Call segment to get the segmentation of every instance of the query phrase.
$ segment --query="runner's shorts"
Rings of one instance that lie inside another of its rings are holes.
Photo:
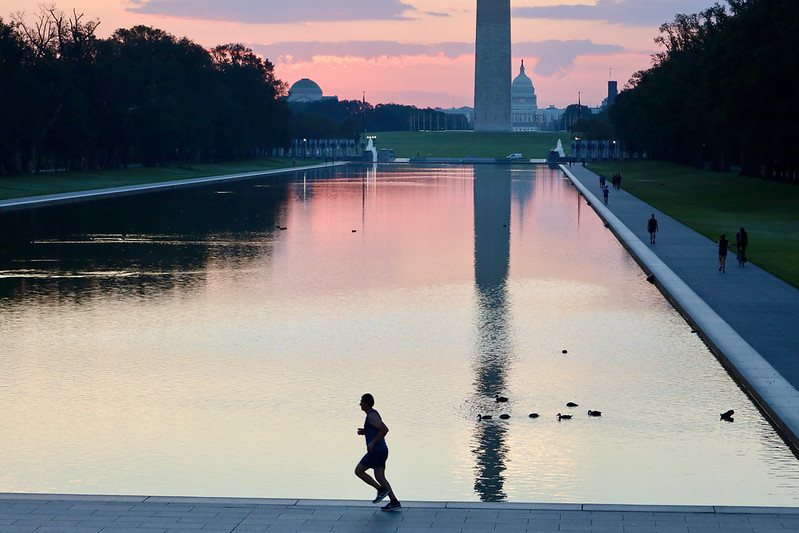
[[[388,455],[388,447],[383,447],[379,449],[375,449],[371,452],[366,453],[360,461],[360,464],[367,468],[385,468],[386,462]]]

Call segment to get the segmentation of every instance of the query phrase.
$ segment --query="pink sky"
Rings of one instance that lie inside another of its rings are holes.
[[[86,19],[100,19],[99,37],[106,37],[118,28],[141,24],[157,27],[179,37],[184,36],[206,47],[235,42],[243,43],[274,63],[277,76],[290,85],[303,77],[312,79],[320,85],[325,95],[336,95],[341,99],[360,99],[364,93],[369,103],[395,103],[429,107],[473,106],[475,0],[166,0],[56,0],[56,7],[62,11],[83,13]],[[607,80],[615,79],[621,89],[635,71],[650,67],[659,25],[673,20],[676,13],[696,13],[712,5],[714,0],[511,0],[513,75],[517,76],[520,62],[524,58],[527,75],[532,79],[540,107],[563,107],[577,101],[578,90],[584,105],[599,105],[607,95]],[[29,19],[39,10],[36,0],[0,0],[0,15],[6,21],[12,13],[24,11]]]

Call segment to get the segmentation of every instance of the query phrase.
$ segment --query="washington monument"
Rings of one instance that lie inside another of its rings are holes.
[[[511,47],[510,24],[510,0],[477,0],[475,62],[474,119],[474,131],[511,131]]]

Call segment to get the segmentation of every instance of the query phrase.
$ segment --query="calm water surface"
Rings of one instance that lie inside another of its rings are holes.
[[[0,258],[0,384],[3,411],[0,491],[369,499],[373,492],[351,474],[364,449],[359,396],[371,391],[390,430],[388,475],[400,499],[686,504],[799,505],[799,462],[679,315],[663,299],[562,174],[545,168],[478,166],[474,168],[355,167],[4,214]],[[719,422],[719,412],[735,409],[735,422]],[[495,393],[510,397],[508,404],[495,404]],[[587,409],[602,410],[602,418],[587,418]],[[573,420],[557,422],[558,412],[573,414]],[[494,420],[477,422],[477,414],[494,414]]]

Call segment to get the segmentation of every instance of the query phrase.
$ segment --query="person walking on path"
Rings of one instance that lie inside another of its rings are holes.
[[[748,235],[745,228],[741,227],[736,235],[736,240],[737,256],[738,262],[740,266],[744,266],[747,261],[745,253],[748,242]]]
[[[655,243],[656,232],[658,231],[658,223],[655,217],[655,214],[653,213],[648,221],[647,227],[650,235],[650,245]]]
[[[603,189],[603,194],[604,204],[606,205],[608,204],[609,194],[609,190],[607,186],[606,185]]]
[[[391,499],[388,504],[382,507],[382,511],[393,511],[401,509],[401,504],[395,495],[388,481],[385,477],[385,467],[388,454],[388,448],[384,438],[389,430],[382,420],[378,412],[374,408],[374,399],[371,394],[367,393],[360,398],[360,409],[366,413],[366,417],[363,428],[358,428],[357,434],[365,436],[367,452],[360,461],[355,469],[356,476],[377,490],[377,494],[372,503],[378,503],[387,496]],[[374,478],[366,472],[371,468],[374,472]]]
[[[720,265],[718,270],[722,272],[726,272],[725,267],[727,254],[728,250],[729,242],[726,238],[726,234],[721,234],[719,238],[718,246],[719,256],[719,263]]]

